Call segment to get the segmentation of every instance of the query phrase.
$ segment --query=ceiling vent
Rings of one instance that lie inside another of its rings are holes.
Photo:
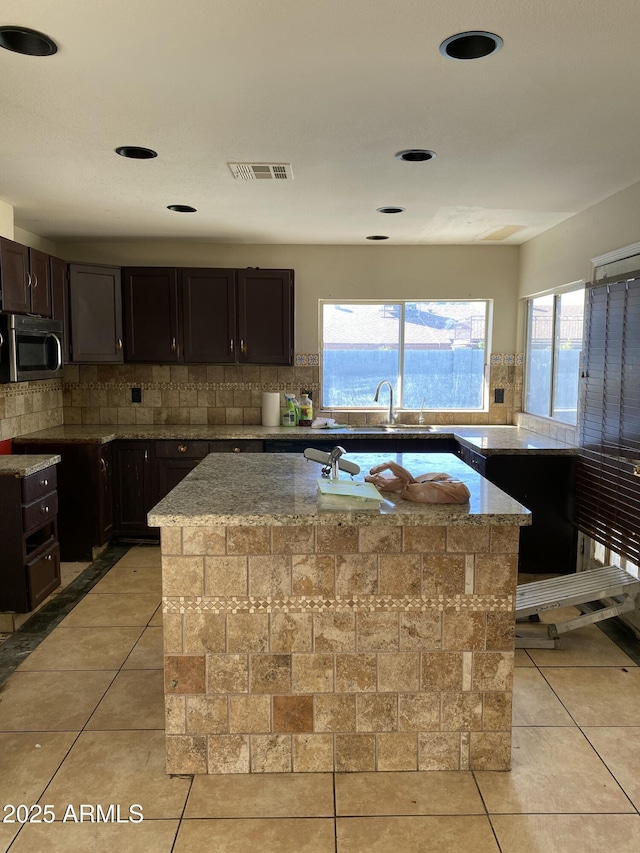
[[[292,180],[293,176],[290,163],[227,163],[235,180]]]

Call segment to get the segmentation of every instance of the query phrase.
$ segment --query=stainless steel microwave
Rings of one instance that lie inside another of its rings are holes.
[[[56,378],[62,376],[63,369],[62,322],[38,317],[9,314],[0,314],[0,383]]]

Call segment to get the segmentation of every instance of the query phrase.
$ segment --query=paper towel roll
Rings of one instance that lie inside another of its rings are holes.
[[[280,392],[262,392],[262,425],[267,426],[278,426],[280,423]]]

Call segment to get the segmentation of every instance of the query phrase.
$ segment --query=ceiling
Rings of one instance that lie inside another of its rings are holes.
[[[640,112],[638,108],[640,7],[637,0],[430,0],[91,0],[2,0],[0,25],[15,24],[45,32],[59,45],[53,57],[27,57],[0,48],[0,199],[13,206],[16,225],[50,239],[186,239],[226,243],[365,244],[368,235],[387,235],[391,244],[497,244],[482,238],[501,229],[517,231],[497,243],[521,243],[640,179]],[[501,35],[505,45],[495,55],[472,61],[453,61],[440,55],[439,44],[452,34],[482,29]],[[229,162],[290,163],[293,180],[233,180]],[[140,162],[115,155],[120,145],[146,146],[158,152],[157,158]],[[438,153],[429,163],[405,163],[393,155],[407,148],[428,148]],[[175,203],[195,206],[197,213],[173,213],[166,206]],[[406,208],[404,214],[384,215],[375,210],[390,204]]]

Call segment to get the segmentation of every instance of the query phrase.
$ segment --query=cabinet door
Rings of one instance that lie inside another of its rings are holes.
[[[51,277],[51,300],[52,318],[63,322],[63,354],[65,363],[69,362],[70,358],[69,353],[69,334],[70,326],[69,319],[67,277],[67,262],[52,256],[50,273]]]
[[[51,296],[50,273],[50,256],[40,251],[33,249],[29,249],[29,258],[31,282],[31,309],[32,313],[45,317],[51,317]]]
[[[69,264],[69,286],[71,341],[71,361],[78,363],[118,363],[123,361],[121,284],[121,273],[119,267]]]
[[[156,493],[155,497],[157,501],[161,500],[165,496],[186,477],[186,475],[196,467],[200,463],[201,459],[177,458],[158,458],[156,461]]]
[[[293,270],[255,270],[237,270],[238,290],[238,333],[240,350],[238,360],[243,363],[292,365],[293,361],[293,321],[294,317],[293,282]]]
[[[152,363],[175,363],[182,360],[178,322],[178,290],[177,269],[169,268],[130,268],[124,270],[125,357],[127,362]]]
[[[31,312],[31,296],[29,284],[29,252],[28,248],[5,238],[0,238],[0,283],[2,290],[2,310],[6,312],[27,313]]]
[[[98,546],[106,543],[111,537],[113,530],[113,488],[112,465],[112,450],[111,445],[105,445],[99,448],[98,457],[98,467],[97,524]]]
[[[114,522],[114,535],[147,535],[153,531],[147,525],[146,516],[152,505],[151,478],[151,443],[144,441],[124,441],[115,443],[112,450],[113,454]]]
[[[188,363],[227,363],[236,361],[235,322],[236,309],[235,288],[235,271],[228,269],[181,269],[180,274],[182,297],[183,331],[183,351],[184,361]]]

